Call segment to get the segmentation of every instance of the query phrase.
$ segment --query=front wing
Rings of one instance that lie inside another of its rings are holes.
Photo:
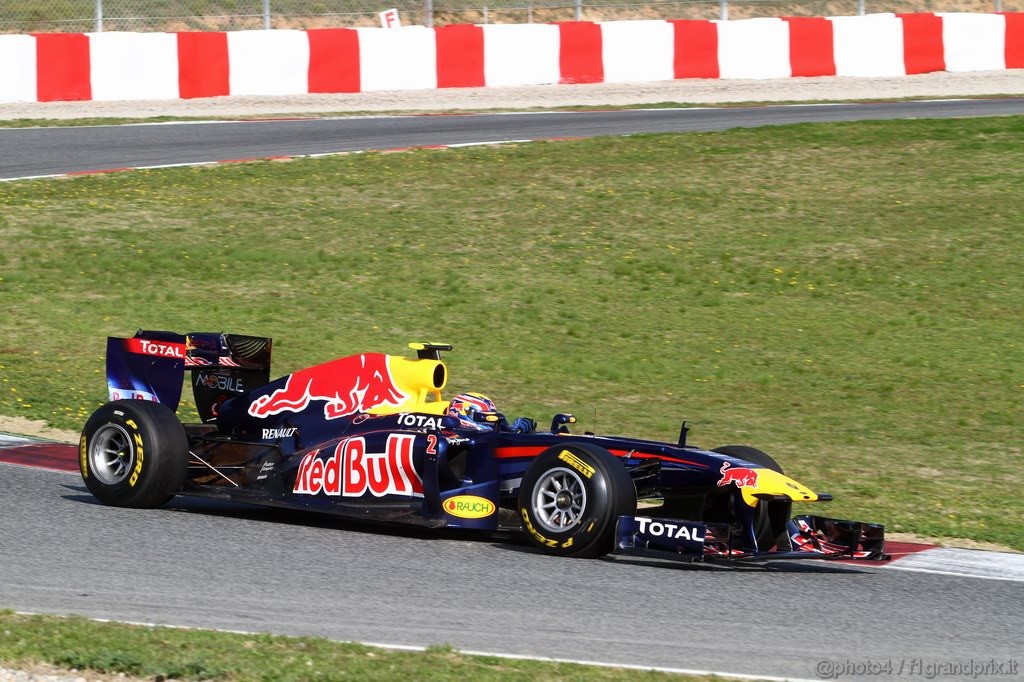
[[[874,560],[879,561],[889,559],[884,553],[884,526],[880,525],[805,515],[795,517],[787,523],[787,537],[781,539],[776,546],[765,551],[754,551],[734,546],[730,539],[732,535],[728,524],[705,523],[638,516],[620,516],[617,523],[616,542],[613,554],[656,557],[687,562],[723,562],[810,559]]]

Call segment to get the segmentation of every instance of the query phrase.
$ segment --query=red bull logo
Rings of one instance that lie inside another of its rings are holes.
[[[263,418],[287,411],[295,412],[304,411],[313,400],[325,401],[324,412],[325,419],[336,419],[377,407],[388,405],[397,406],[409,398],[396,384],[389,370],[387,356],[383,354],[370,353],[346,357],[296,372],[288,376],[285,386],[268,395],[259,396],[249,405],[248,412],[253,417]]]
[[[360,497],[369,493],[376,497],[392,494],[412,496],[423,496],[422,482],[413,465],[412,456],[415,436],[410,434],[393,434],[388,437],[384,453],[367,453],[365,440],[361,437],[345,439],[338,444],[331,455],[325,458],[319,457],[321,450],[314,451],[304,456],[299,466],[293,488],[293,493],[314,495],[322,493],[331,496]]]
[[[733,483],[738,487],[757,487],[758,473],[756,469],[740,467],[732,468],[729,462],[725,462],[722,466],[720,470],[722,477],[717,485],[721,487]]]

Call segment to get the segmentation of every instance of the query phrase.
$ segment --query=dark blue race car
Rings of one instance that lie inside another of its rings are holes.
[[[429,527],[521,532],[542,551],[565,556],[594,557],[609,553],[651,555],[687,561],[757,561],[779,558],[883,559],[883,526],[808,515],[791,517],[791,505],[831,500],[788,477],[771,457],[749,446],[727,446],[708,451],[688,444],[685,421],[676,444],[569,431],[576,420],[569,414],[554,415],[549,430],[537,430],[534,421],[523,417],[509,422],[483,394],[462,394],[448,401],[441,396],[449,375],[439,354],[452,346],[414,342],[415,358],[366,353],[344,357],[270,381],[271,339],[231,334],[139,331],[133,338],[108,338],[107,381],[111,400],[90,416],[80,439],[80,469],[88,489],[106,505],[155,508],[180,494]],[[183,425],[176,416],[187,369],[201,423]]]

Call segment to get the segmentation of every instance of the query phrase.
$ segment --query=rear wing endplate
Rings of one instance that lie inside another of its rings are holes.
[[[193,332],[186,335],[165,331],[139,330],[132,338],[108,337],[106,359],[108,392],[110,400],[125,399],[153,400],[176,410],[180,402],[185,369],[191,369],[191,380],[197,411],[204,422],[215,417],[219,405],[229,398],[267,383],[269,379],[272,342],[270,338],[231,334]]]

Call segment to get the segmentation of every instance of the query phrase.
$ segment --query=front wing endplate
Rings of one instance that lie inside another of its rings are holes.
[[[736,546],[729,524],[695,522],[686,520],[633,516],[619,516],[616,528],[616,541],[612,554],[656,557],[688,562],[710,561],[715,562],[756,561],[806,559],[847,560],[888,560],[884,553],[884,526],[815,516],[797,516],[787,523],[789,545],[758,549]]]

